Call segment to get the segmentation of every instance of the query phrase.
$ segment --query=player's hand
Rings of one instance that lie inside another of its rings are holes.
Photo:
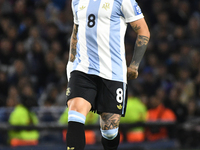
[[[136,79],[138,76],[138,66],[132,65],[130,65],[127,69],[127,79],[129,80]]]

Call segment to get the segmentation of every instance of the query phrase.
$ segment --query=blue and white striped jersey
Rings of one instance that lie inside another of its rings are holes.
[[[126,23],[135,21],[139,19],[144,18],[140,8],[135,0],[72,0],[72,9],[74,17],[74,23],[78,25],[78,29],[77,38],[78,39],[77,46],[77,51],[76,58],[73,64],[73,70],[78,70],[88,74],[94,74],[106,79],[111,80],[127,83],[127,69],[125,57],[124,38],[127,25]]]

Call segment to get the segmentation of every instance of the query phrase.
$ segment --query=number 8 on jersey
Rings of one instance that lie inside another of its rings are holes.
[[[88,17],[88,27],[92,28],[95,24],[95,15],[94,14],[90,14]]]

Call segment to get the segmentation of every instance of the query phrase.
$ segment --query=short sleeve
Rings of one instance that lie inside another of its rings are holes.
[[[135,0],[123,0],[122,3],[121,9],[125,19],[126,24],[127,23],[132,22],[140,19],[144,17],[142,12],[139,6]]]
[[[78,17],[76,11],[75,12],[76,3],[72,1],[71,6],[73,14],[74,22],[74,23],[78,25]]]

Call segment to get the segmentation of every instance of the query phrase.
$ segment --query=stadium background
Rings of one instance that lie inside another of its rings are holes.
[[[49,121],[49,110],[53,116],[52,122],[56,122],[63,111],[65,106],[65,95],[67,83],[65,69],[68,59],[69,43],[73,22],[70,0],[0,0],[0,124],[8,122],[9,115],[16,106],[20,103],[19,95],[28,93],[37,103],[36,113],[41,122]],[[177,119],[176,123],[185,129],[177,133],[172,138],[177,144],[179,148],[199,149],[200,145],[199,141],[200,133],[199,125],[200,107],[200,0],[137,0],[144,14],[151,33],[151,38],[145,55],[139,69],[139,79],[129,82],[129,94],[139,98],[145,103],[147,108],[150,108],[151,98],[155,97],[168,108],[175,112]],[[128,26],[126,37],[126,50],[127,64],[129,64],[132,56],[136,35],[132,29]],[[9,149],[9,146],[5,146],[7,143],[4,134],[0,132],[0,149]],[[59,142],[59,138],[46,139],[45,144],[52,142],[56,149],[59,144],[64,147],[64,143]],[[57,135],[57,133],[62,131],[49,131],[53,134]],[[29,147],[22,147],[19,149],[32,149]],[[50,133],[47,130],[43,135]],[[46,149],[40,147],[36,149]]]

